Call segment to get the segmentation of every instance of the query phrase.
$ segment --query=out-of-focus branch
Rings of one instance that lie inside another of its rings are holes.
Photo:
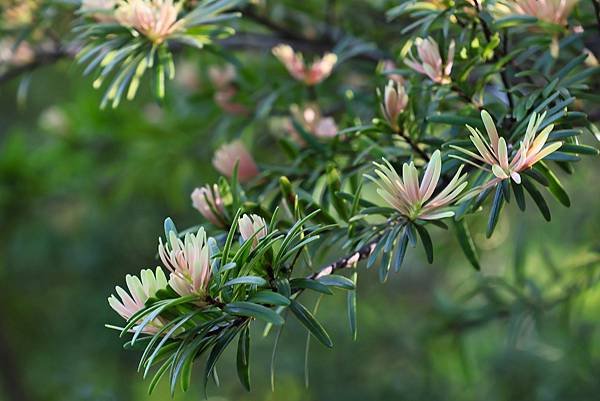
[[[331,25],[335,24],[337,19],[336,9],[337,7],[337,0],[329,0],[327,1],[326,12],[326,22]]]
[[[6,329],[2,320],[0,320],[0,380],[6,396],[8,400],[15,401],[31,401],[32,399],[27,390],[20,375],[22,371],[18,365],[18,361],[13,352],[10,343],[6,337]]]
[[[354,267],[358,262],[363,260],[367,258],[371,253],[379,240],[379,236],[378,238],[365,245],[358,250],[326,266],[317,272],[309,276],[309,278],[313,279],[335,273],[336,271],[347,268]]]
[[[280,43],[286,43],[301,51],[320,52],[330,51],[336,44],[335,37],[344,37],[343,33],[336,28],[329,25],[322,35],[316,38],[308,38],[278,23],[259,13],[251,6],[240,10],[246,19],[269,30],[273,34],[247,33],[239,33],[227,39],[217,42],[220,45],[226,48],[245,50],[260,50],[269,49]],[[11,68],[0,74],[0,84],[14,79],[26,73],[41,67],[51,65],[63,59],[74,58],[81,46],[77,43],[61,44],[56,40],[55,45],[50,48],[42,48],[36,51],[31,61]],[[368,52],[363,52],[355,57],[370,62],[379,62],[384,56],[383,51],[373,50]]]
[[[313,38],[309,38],[286,27],[273,21],[267,17],[256,12],[254,8],[250,7],[241,11],[246,19],[251,21],[266,28],[272,32],[278,40],[278,43],[287,43],[300,50],[319,51],[330,51],[336,44],[339,38],[347,37],[347,34],[336,27],[330,22],[320,27],[322,32],[321,34]],[[357,58],[373,62],[378,62],[386,57],[383,51],[375,49],[368,52],[364,52],[356,56]],[[335,7],[335,1],[331,1],[327,7],[331,7],[327,11],[328,19],[332,17]]]
[[[294,40],[302,40],[305,38],[303,36],[284,26],[277,23],[262,15],[258,13],[251,7],[240,10],[243,15],[243,17],[276,33],[283,39]]]
[[[278,44],[285,43],[300,51],[318,52],[322,53],[331,50],[335,43],[330,40],[318,40],[302,38],[290,38],[283,35],[275,35],[256,33],[249,33],[240,32],[231,37],[218,42],[218,44],[228,49],[251,50],[261,50],[270,49]],[[372,63],[376,63],[383,59],[384,55],[380,52],[376,50],[360,53],[355,58]]]
[[[598,26],[598,30],[600,33],[600,0],[591,0],[593,5],[597,22]]]
[[[0,74],[0,84],[10,81],[24,74],[45,66],[51,65],[63,59],[74,58],[77,52],[78,46],[58,46],[50,49],[44,48],[35,51],[33,58],[29,62],[20,64],[13,67]]]
[[[481,25],[487,42],[490,43],[492,39],[492,33],[487,23],[481,14],[481,7],[479,3],[480,0],[474,0],[477,11],[479,21]],[[503,68],[500,73],[501,80],[505,89],[505,90],[509,104],[511,115],[514,109],[514,100],[510,91],[510,85],[506,73]],[[494,54],[493,61],[496,62],[499,60],[498,55],[495,51]],[[503,56],[507,53],[507,49],[505,47]]]
[[[321,52],[329,51],[334,44],[330,41],[323,41],[300,38],[291,38],[287,35],[279,35],[279,31],[276,35],[245,32],[241,32],[231,37],[217,42],[217,44],[225,48],[233,50],[268,50],[278,44],[283,43],[289,44],[300,51]],[[0,84],[15,79],[24,74],[35,70],[41,67],[48,66],[64,59],[73,59],[76,55],[81,46],[77,43],[66,46],[61,46],[51,49],[41,49],[35,52],[33,59],[27,63],[15,66],[0,74]],[[382,55],[375,51],[369,51],[356,56],[356,58],[375,63],[381,60]]]

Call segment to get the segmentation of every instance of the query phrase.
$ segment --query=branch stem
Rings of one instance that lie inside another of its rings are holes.
[[[312,274],[307,278],[314,279],[320,277],[329,275],[334,273],[339,270],[355,266],[358,262],[368,258],[374,248],[380,239],[380,237],[378,237],[351,254],[347,255],[324,267],[318,272]]]
[[[397,134],[404,139],[415,153],[416,153],[427,162],[429,162],[430,158],[430,156],[424,150],[420,148],[416,142],[408,135],[401,130],[397,130]]]
[[[600,0],[591,0],[593,5],[597,22],[597,26],[600,33]]]
[[[485,20],[481,14],[482,9],[479,3],[480,0],[474,0],[475,5],[477,10],[478,19],[483,31],[485,37],[487,42],[490,43],[492,38],[492,32],[490,28]],[[511,116],[514,109],[514,100],[512,94],[509,90],[510,84],[505,70],[500,70],[500,77],[506,93],[509,105],[509,108]],[[494,52],[493,61],[495,62],[499,61],[498,54],[497,52]],[[499,52],[505,53],[507,49],[505,48],[503,52],[499,47]]]

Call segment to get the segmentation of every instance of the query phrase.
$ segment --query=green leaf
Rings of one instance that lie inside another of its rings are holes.
[[[131,316],[121,334],[122,335],[135,326],[135,330],[131,342],[133,344],[139,336],[145,327],[162,313],[168,309],[178,305],[194,301],[198,298],[197,294],[184,297],[162,301],[157,302],[157,303],[147,308],[145,308]],[[141,323],[136,326],[137,323],[143,315],[144,317]]]
[[[163,100],[165,93],[165,77],[164,64],[160,63],[155,69],[154,84],[154,93],[155,97],[159,100]]]
[[[166,242],[167,242],[172,248],[173,244],[170,244],[170,232],[173,231],[177,237],[177,230],[175,225],[173,221],[170,217],[167,217],[164,222],[164,230]]]
[[[156,372],[153,377],[149,385],[148,392],[150,396],[153,392],[156,386],[168,368],[173,364],[174,358],[175,355],[173,355],[167,359],[163,364]]]
[[[282,294],[284,296],[288,298],[291,296],[291,287],[288,279],[287,278],[283,278],[281,279],[276,279],[275,282],[275,288],[276,286],[278,292]]]
[[[437,123],[442,123],[457,126],[463,127],[466,125],[468,125],[482,129],[484,129],[483,123],[479,117],[471,117],[461,116],[454,114],[450,114],[443,113],[434,115],[427,117],[427,121]]]
[[[150,356],[145,362],[146,366],[144,373],[144,378],[148,374],[149,370],[152,365],[154,360],[158,355],[161,349],[174,333],[188,321],[201,312],[199,311],[193,311],[186,316],[182,316],[181,320],[171,328],[169,330],[164,336],[162,330],[153,337],[153,341],[159,339],[161,340],[156,347],[154,351]],[[141,359],[138,369],[139,370],[144,362],[145,358],[152,345],[152,342],[144,353]]]
[[[237,228],[240,215],[242,211],[241,209],[238,209],[234,217],[230,228],[224,245],[222,250],[221,265],[225,265],[228,261],[229,251],[231,248],[233,241]]]
[[[281,337],[282,332],[284,326],[279,326],[277,329],[276,335],[275,339],[273,343],[273,347],[271,355],[270,364],[270,375],[271,391],[274,392],[275,390],[275,362],[277,351],[278,344]]]
[[[411,223],[406,226],[405,230],[405,234],[407,235],[409,242],[410,246],[414,248],[416,245],[417,241],[416,232],[414,224]]]
[[[303,230],[303,226],[306,222],[320,213],[319,208],[295,223],[289,230],[283,241],[279,250],[274,260],[274,264],[278,264],[282,260],[282,256],[289,250],[289,247],[296,237],[301,235]]]
[[[353,281],[343,276],[332,274],[325,276],[316,279],[321,283],[327,286],[331,286],[340,288],[348,290],[352,290],[355,288]]]
[[[386,233],[383,237],[380,238],[375,247],[369,256],[367,260],[367,264],[366,265],[367,269],[371,268],[374,264],[382,250],[384,246],[385,240],[387,236],[390,233]]]
[[[226,305],[223,309],[226,313],[233,315],[256,318],[274,325],[281,325],[284,323],[284,319],[278,314],[272,310],[261,305],[244,301],[240,301],[238,302],[234,302]]]
[[[506,28],[527,24],[532,24],[536,22],[537,18],[527,15],[512,15],[505,17],[496,19],[494,23],[495,30],[500,30]]]
[[[242,276],[230,280],[225,283],[224,287],[241,284],[247,284],[261,286],[265,286],[267,283],[267,281],[261,277],[255,276]]]
[[[562,68],[554,75],[557,79],[561,79],[568,75],[569,71],[570,72],[576,67],[584,62],[588,56],[588,55],[584,53],[573,59]]]
[[[398,272],[402,264],[406,251],[409,239],[406,230],[402,236],[395,250],[392,264],[393,264],[395,272]]]
[[[490,213],[487,227],[486,236],[488,238],[490,238],[497,224],[499,217],[501,211],[503,206],[504,200],[502,185],[497,185],[495,195],[492,203],[492,207]]]
[[[374,206],[376,207],[370,207],[363,209],[362,209],[360,213],[364,215],[375,214],[386,216],[397,212],[395,209],[387,207],[380,207]]]
[[[520,184],[518,184],[512,180],[511,179],[511,184],[515,198],[517,204],[520,209],[520,210],[524,211],[526,207],[525,199],[524,195],[523,186]]]
[[[319,322],[315,318],[303,305],[293,299],[291,302],[290,308],[293,313],[296,317],[311,333],[318,340],[324,345],[329,348],[333,348],[333,344],[329,336],[325,330]]]
[[[292,124],[294,129],[309,146],[320,152],[324,151],[324,146],[316,140],[316,137],[310,133],[294,118],[292,118]]]
[[[545,200],[539,190],[535,187],[533,183],[524,177],[522,183],[525,188],[538,207],[540,211],[546,220],[549,221],[551,220],[551,215],[550,210]]]
[[[343,200],[339,195],[339,192],[342,186],[340,171],[336,167],[334,163],[328,163],[326,171],[326,179],[329,192],[331,194],[331,198],[332,204],[339,216],[342,220],[347,221],[348,219],[348,210],[347,206]]]
[[[170,373],[170,391],[172,398],[174,395],[178,377],[181,377],[180,381],[182,389],[186,391],[189,387],[191,381],[191,377],[193,362],[197,356],[201,355],[214,341],[214,337],[206,337],[203,333],[190,343],[183,342],[176,353],[174,363]]]
[[[348,316],[350,325],[351,333],[353,340],[357,340],[357,328],[356,305],[356,289],[354,289],[348,292],[347,297]],[[355,270],[352,275],[352,281],[355,288],[356,288],[357,277],[357,273]]]
[[[477,251],[470,232],[469,228],[466,223],[464,219],[454,222],[458,240],[463,252],[471,264],[478,272],[481,268]]]
[[[555,151],[549,155],[544,158],[544,160],[560,161],[565,162],[577,162],[581,160],[579,156],[559,151]]]
[[[330,288],[326,285],[316,280],[305,278],[296,278],[291,280],[290,279],[290,284],[291,288],[296,289],[309,289],[325,294],[329,295],[333,294]]]
[[[414,225],[416,228],[419,235],[421,239],[422,244],[427,256],[427,259],[430,264],[433,262],[433,247],[431,238],[428,232],[424,226],[418,225]]]
[[[249,373],[250,351],[250,338],[249,327],[247,326],[240,332],[239,336],[237,352],[237,369],[238,377],[241,383],[247,391],[250,391],[250,377]]]
[[[240,328],[234,327],[229,328],[225,329],[220,336],[216,341],[207,359],[204,377],[204,386],[205,392],[208,381],[208,379],[213,372],[218,361],[218,360],[231,341],[235,338]]]
[[[286,297],[281,294],[274,292],[270,290],[265,290],[258,292],[251,297],[248,301],[254,303],[275,305],[282,306],[287,306],[290,304],[290,300]]]
[[[379,275],[379,279],[381,283],[384,283],[387,279],[391,265],[391,253],[385,251],[385,249],[384,249],[380,263],[378,271]]]
[[[181,365],[180,376],[180,382],[182,391],[186,392],[189,388],[191,381],[193,362],[195,358],[196,352],[192,352],[188,354],[188,357],[183,360],[183,364]],[[172,385],[171,390],[171,396],[175,395],[174,394],[174,385]],[[175,374],[175,381],[177,376]]]
[[[560,151],[566,153],[570,153],[586,155],[590,155],[594,156],[599,154],[599,150],[593,146],[577,144],[563,143],[564,144],[560,147]]]
[[[511,180],[502,180],[500,183],[502,190],[504,199],[508,204],[510,201],[510,190],[509,181],[513,181]]]
[[[550,133],[548,137],[548,141],[555,141],[573,137],[576,136],[581,135],[583,131],[580,129],[563,129],[561,130],[555,130]],[[565,144],[561,147],[561,148],[565,146]]]
[[[557,177],[543,162],[538,162],[540,163],[536,163],[535,168],[543,174],[547,179],[549,183],[548,189],[557,199],[560,203],[567,207],[570,207],[571,203],[569,196]]]
[[[524,171],[522,173],[532,178],[542,185],[546,187],[550,186],[549,185],[549,182],[547,178],[542,174],[538,171],[532,168],[531,168]]]

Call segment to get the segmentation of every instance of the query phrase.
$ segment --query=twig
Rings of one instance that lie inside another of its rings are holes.
[[[326,20],[327,24],[331,25],[335,25],[337,17],[336,12],[337,1],[335,0],[329,0],[327,1],[326,12]]]
[[[323,33],[317,37],[313,38],[309,38],[290,29],[274,22],[268,18],[255,12],[252,6],[241,10],[244,17],[268,29],[272,32],[276,34],[279,40],[285,42],[295,42],[300,45],[306,47],[310,50],[321,50],[319,51],[331,50],[337,43],[337,38],[350,36],[329,23],[323,31]],[[371,62],[377,63],[386,58],[390,58],[383,53],[379,48],[356,55],[356,58]]]
[[[396,133],[400,136],[408,143],[412,150],[418,154],[427,162],[429,162],[430,158],[428,154],[420,148],[419,148],[418,144],[413,141],[412,138],[402,131],[400,130]]]
[[[6,329],[4,326],[4,322],[0,320],[0,382],[2,382],[2,387],[6,396],[13,401],[29,401],[33,400],[32,396],[29,393],[28,388],[23,381],[22,371],[15,354],[13,348],[6,335]],[[3,316],[7,316],[5,313]]]
[[[380,239],[378,236],[376,239],[367,244],[362,247],[357,251],[338,260],[328,265],[323,268],[318,272],[312,274],[307,278],[314,279],[320,277],[326,276],[332,274],[338,270],[353,267],[360,261],[365,259],[369,256],[376,245]]]
[[[597,20],[597,25],[599,32],[600,30],[600,0],[591,0],[595,11],[595,15]]]
[[[264,16],[257,13],[255,11],[252,7],[249,7],[238,11],[243,13],[243,17],[256,23],[263,26],[273,32],[277,32],[282,39],[295,40],[299,40],[301,41],[305,39],[303,36],[291,30],[284,26],[278,24]]]
[[[0,84],[1,84],[14,79],[25,73],[30,72],[40,67],[53,64],[62,59],[68,58],[72,58],[76,55],[73,52],[61,47],[49,50],[40,50],[35,53],[34,58],[30,62],[18,65],[0,74]]]
[[[491,43],[492,33],[487,23],[483,18],[481,14],[481,7],[478,0],[474,0],[475,5],[477,10],[478,19],[482,28],[487,42]],[[500,74],[501,80],[505,89],[505,90],[509,104],[510,112],[511,116],[514,109],[514,100],[512,94],[509,90],[510,85],[505,71],[501,69]],[[498,61],[498,54],[494,51],[493,61],[496,62]],[[507,49],[504,49],[505,52]]]
[[[330,50],[334,46],[333,42],[301,38],[291,38],[287,35],[281,35],[279,31],[274,35],[246,32],[240,32],[234,36],[216,42],[218,45],[231,50],[235,49],[246,50],[261,50],[270,49],[276,45],[282,43],[289,44],[300,51],[323,52]],[[40,50],[36,52],[32,61],[28,63],[16,66],[0,74],[0,85],[14,79],[27,72],[31,72],[41,67],[49,66],[63,59],[74,59],[81,45],[76,43],[63,46],[49,50]],[[359,54],[355,58],[374,63],[379,62],[384,56],[376,51],[372,51]],[[173,46],[173,50],[175,51],[181,48],[180,46]]]

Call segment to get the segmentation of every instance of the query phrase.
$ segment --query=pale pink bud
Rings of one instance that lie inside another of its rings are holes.
[[[0,17],[2,21],[3,29],[11,29],[21,27],[32,24],[36,11],[40,5],[40,2],[31,0],[18,0],[16,1],[3,1],[0,10],[2,14]]]
[[[535,17],[543,21],[556,24],[566,25],[567,19],[578,0],[514,0],[512,7],[514,11],[518,13]]]
[[[174,231],[169,231],[169,240],[165,243],[159,238],[158,252],[161,260],[164,266],[171,271],[169,284],[180,296],[193,295],[197,295],[201,296],[206,295],[209,286],[212,273],[210,261],[210,251],[207,242],[206,234],[203,228],[200,228],[196,234],[190,233],[186,234],[184,241],[178,238]]]
[[[80,12],[92,12],[106,10],[110,10],[114,8],[116,4],[116,0],[81,0]]]
[[[536,163],[557,150],[562,146],[562,142],[554,142],[546,144],[554,125],[550,124],[539,132],[541,125],[546,117],[546,113],[539,115],[535,113],[531,116],[524,136],[515,155],[509,160],[508,146],[504,138],[499,135],[492,117],[486,110],[481,110],[481,116],[487,135],[487,140],[479,129],[466,125],[471,134],[470,139],[478,153],[471,151],[455,145],[450,145],[450,147],[470,157],[470,160],[457,155],[451,155],[450,157],[463,161],[484,170],[492,172],[496,178],[487,183],[486,186],[494,185],[500,181],[511,178],[517,185],[521,183],[520,172],[530,168]]]
[[[224,207],[218,186],[216,184],[211,188],[208,184],[200,188],[195,188],[191,195],[193,205],[202,215],[205,218],[217,227],[224,227]]]
[[[236,163],[238,163],[238,178],[240,182],[248,182],[259,174],[258,168],[254,160],[241,141],[238,140],[221,146],[215,153],[213,160],[213,166],[222,174],[228,177],[232,176]]]
[[[301,53],[294,53],[293,49],[288,45],[280,44],[272,49],[272,54],[280,60],[280,61],[286,68],[292,77],[300,81],[304,81],[306,74],[304,62],[303,57]]]
[[[160,44],[172,34],[182,29],[184,24],[184,20],[178,20],[178,14],[181,8],[181,3],[174,4],[172,0],[121,0],[115,14],[117,20],[121,25],[130,27],[142,34],[156,44]]]
[[[585,62],[585,64],[589,67],[595,67],[599,66],[599,62],[597,58],[595,56],[589,49],[585,48],[584,47],[583,51],[587,56]]]
[[[299,81],[301,81],[310,86],[318,84],[328,77],[331,73],[337,61],[337,56],[332,53],[326,53],[320,58],[316,58],[309,67],[306,66],[303,57],[302,53],[295,53],[289,45],[281,44],[272,49],[272,53],[282,62],[292,77]]]
[[[400,84],[404,84],[404,79],[400,74],[392,73],[388,73],[397,69],[397,67],[393,60],[385,60],[383,63],[383,73],[390,79]]]
[[[237,75],[235,69],[231,64],[227,64],[225,67],[215,66],[209,67],[208,72],[209,78],[216,89],[214,96],[215,103],[224,111],[229,114],[236,115],[244,115],[248,113],[248,109],[244,105],[237,103],[233,100],[238,91],[234,83]]]
[[[256,247],[260,239],[264,238],[267,234],[267,226],[265,220],[261,217],[255,214],[248,215],[244,214],[238,221],[239,231],[241,236],[244,241],[248,241],[251,237],[253,242],[253,247]]]
[[[116,4],[116,0],[82,0],[80,8],[80,13],[90,16],[100,22],[111,22],[115,20],[114,11]]]
[[[229,86],[218,90],[215,92],[214,97],[215,103],[225,112],[232,115],[244,115],[248,113],[248,109],[243,105],[232,100],[237,93],[237,89],[233,86]]]
[[[330,138],[336,136],[338,131],[338,128],[333,118],[331,117],[325,117],[320,120],[317,124],[315,131],[316,136],[324,138]]]
[[[315,85],[321,82],[328,77],[329,77],[334,67],[337,62],[337,56],[332,53],[326,53],[322,58],[318,58],[313,62],[308,71],[308,73],[305,79],[305,83],[308,85]]]
[[[447,209],[468,184],[466,174],[461,175],[463,167],[461,166],[446,187],[441,188],[434,197],[439,182],[442,169],[441,155],[439,150],[435,150],[420,181],[419,183],[419,173],[413,162],[402,164],[402,176],[394,169],[388,161],[384,159],[384,164],[374,163],[377,168],[375,171],[377,178],[366,176],[378,185],[377,192],[389,205],[397,210],[400,214],[409,219],[435,220],[454,216],[454,211]]]
[[[175,76],[175,82],[184,90],[191,92],[199,90],[201,83],[199,75],[198,67],[196,63],[190,60],[183,60],[178,63],[176,68],[177,72]]]
[[[145,307],[145,304],[148,299],[155,296],[158,291],[167,287],[167,280],[162,270],[157,266],[155,274],[150,269],[142,270],[140,275],[141,279],[135,276],[129,275],[126,276],[126,282],[129,293],[122,288],[118,286],[115,289],[119,298],[112,294],[108,299],[109,305],[127,321],[136,313]],[[155,333],[161,328],[163,324],[161,320],[157,318],[144,327],[142,332],[149,333]]]
[[[227,64],[226,66],[222,67],[213,65],[209,67],[208,71],[208,75],[211,82],[217,89],[228,87],[233,83],[237,76],[235,68],[231,64]]]
[[[1,40],[0,41],[0,64],[8,64],[18,66],[30,63],[35,59],[35,53],[29,43],[22,41],[15,47],[15,41],[11,38],[6,38]]]
[[[405,109],[408,103],[408,96],[403,85],[391,80],[386,84],[383,102],[381,106],[382,112],[390,127],[396,131],[399,131],[398,120],[399,116]]]
[[[446,84],[450,82],[450,75],[453,64],[455,48],[455,43],[452,39],[448,50],[446,63],[444,65],[440,52],[438,44],[431,36],[425,39],[419,38],[415,39],[415,44],[420,61],[416,61],[412,55],[409,59],[405,61],[406,65],[416,71],[429,77],[432,81],[437,83]]]
[[[338,129],[334,119],[331,117],[323,117],[317,104],[310,104],[301,109],[298,105],[292,105],[290,109],[293,118],[303,127],[305,131],[317,137],[324,138],[330,138],[337,135]],[[300,144],[304,146],[304,141],[293,125],[290,120],[288,129],[293,139]]]

